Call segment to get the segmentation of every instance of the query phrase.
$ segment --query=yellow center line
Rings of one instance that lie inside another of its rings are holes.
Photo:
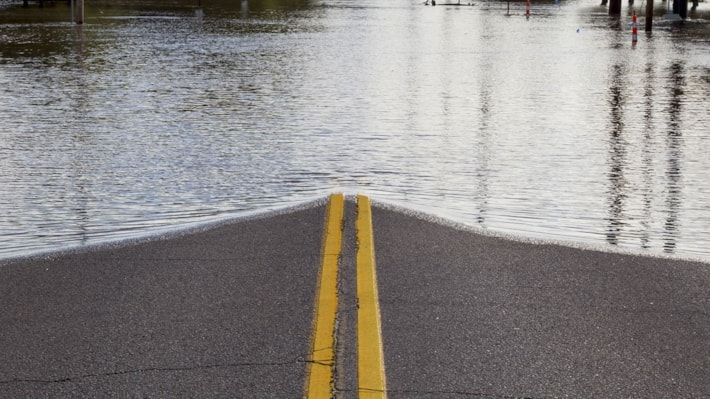
[[[380,315],[374,253],[374,245],[370,201],[368,197],[358,194],[358,209],[356,225],[358,245],[357,254],[357,280],[358,314],[357,330],[358,344],[358,390],[359,398],[386,398],[386,384],[382,343]]]
[[[334,344],[336,314],[338,303],[337,283],[338,275],[338,263],[341,251],[343,215],[344,211],[344,194],[332,194],[329,199],[327,210],[326,225],[322,254],[322,261],[318,285],[316,302],[315,306],[311,356],[307,372],[307,381],[304,398],[311,399],[328,399],[333,397],[334,387],[335,343]]]

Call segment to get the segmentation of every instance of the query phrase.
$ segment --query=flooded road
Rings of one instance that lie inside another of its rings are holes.
[[[218,2],[201,1],[172,7],[87,5],[85,25],[71,25],[65,2],[39,9],[3,8],[0,17],[0,258],[140,236],[197,222],[213,221],[309,201],[335,191],[368,194],[373,198],[491,231],[526,237],[710,260],[710,99],[710,5],[704,2],[683,26],[664,21],[665,3],[657,4],[653,33],[640,32],[639,43],[631,46],[631,9],[624,1],[621,18],[611,18],[597,0],[533,3],[529,20],[524,17],[524,4],[497,2],[475,2],[470,6],[427,6],[411,1],[270,1]],[[645,4],[634,8],[642,15]]]

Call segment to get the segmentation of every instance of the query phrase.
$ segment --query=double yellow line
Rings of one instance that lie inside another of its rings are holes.
[[[334,193],[329,199],[327,210],[326,223],[321,266],[316,297],[311,358],[308,364],[305,399],[331,399],[335,393],[335,330],[338,300],[338,264],[341,252],[344,209],[344,195]],[[370,200],[367,196],[358,195],[357,199],[358,211],[355,225],[358,245],[356,260],[357,264],[357,287],[358,305],[357,336],[358,390],[359,398],[386,399],[386,385],[381,333],[380,315],[375,265],[373,233]]]

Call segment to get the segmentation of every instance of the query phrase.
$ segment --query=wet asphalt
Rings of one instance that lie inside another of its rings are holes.
[[[710,264],[608,253],[551,245],[524,243],[457,229],[381,207],[373,208],[373,219],[388,398],[710,398]],[[322,205],[273,216],[237,221],[192,233],[86,251],[2,262],[0,273],[0,398],[302,398],[309,345],[326,207]],[[346,203],[340,271],[340,309],[338,315],[336,385],[338,398],[357,398],[356,357],[354,347],[356,321],[354,203]]]

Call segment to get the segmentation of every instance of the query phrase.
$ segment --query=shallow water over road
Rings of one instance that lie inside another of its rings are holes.
[[[473,5],[428,7],[414,1],[232,2],[177,6],[89,6],[84,27],[68,24],[68,6],[0,10],[0,255],[4,257],[138,236],[162,229],[309,201],[334,191],[357,192],[495,232],[710,259],[710,156],[710,23],[705,2],[683,27],[664,21],[664,3],[659,4],[653,33],[631,46],[630,10],[625,1],[621,18],[610,18],[596,0],[534,3],[529,20],[524,17],[524,3],[511,3],[511,16],[507,15],[507,3],[477,2]]]

